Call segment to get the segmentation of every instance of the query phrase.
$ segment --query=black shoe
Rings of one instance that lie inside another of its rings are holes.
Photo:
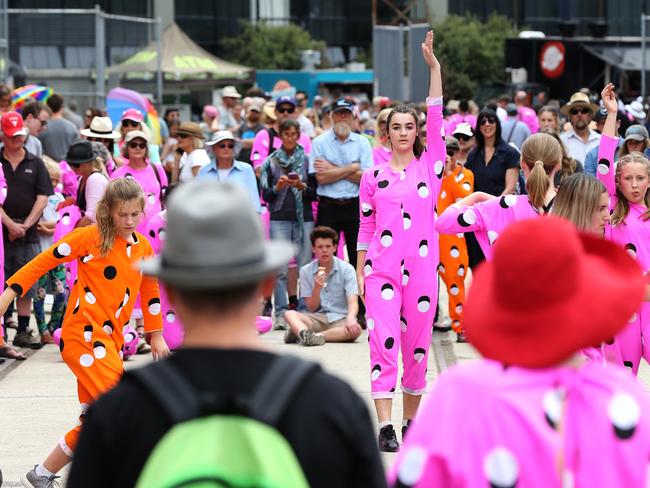
[[[459,343],[467,343],[468,341],[464,333],[463,332],[459,332],[458,334],[457,332],[457,338],[456,342]]]
[[[13,340],[13,344],[18,347],[22,347],[34,349],[39,349],[43,347],[43,345],[40,340],[32,336],[30,332],[21,332],[16,334]]]
[[[273,309],[271,300],[267,300],[269,301],[265,301],[264,307],[261,315],[267,317],[271,317]]]
[[[379,450],[383,452],[395,452],[399,451],[399,443],[397,440],[396,433],[392,424],[390,424],[383,427],[379,432],[378,440],[379,446]]]
[[[410,427],[412,420],[410,419],[408,420],[407,421],[407,425],[403,425],[401,430],[402,434],[402,440],[404,443],[404,439],[407,432]]]

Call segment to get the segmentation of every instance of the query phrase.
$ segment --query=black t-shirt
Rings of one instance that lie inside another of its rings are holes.
[[[494,154],[490,163],[486,165],[485,158],[485,152],[477,147],[472,150],[468,155],[465,167],[473,172],[474,176],[474,191],[479,191],[488,193],[492,195],[498,196],[502,194],[505,188],[505,175],[507,169],[516,168],[520,168],[520,156],[517,150],[513,148],[500,139],[495,149]]]
[[[244,123],[237,131],[237,136],[241,139],[253,139],[257,133],[266,127],[261,123],[259,123],[251,127]],[[237,159],[241,161],[251,163],[250,159],[252,148],[245,149],[243,147],[237,156]]]
[[[319,370],[297,391],[279,426],[279,430],[291,445],[311,487],[385,487],[386,483],[375,437],[366,406],[356,393],[344,382]],[[103,396],[88,410],[68,480],[67,487],[114,487],[127,488],[135,485],[140,472],[153,448],[171,426],[160,407],[132,381],[122,380],[116,388]],[[217,391],[224,394],[250,394],[275,357],[273,353],[249,350],[183,349],[167,359],[177,367],[198,391]]]
[[[14,171],[9,161],[4,158],[4,147],[0,152],[0,159],[7,185],[7,195],[2,207],[5,212],[12,220],[23,221],[30,213],[38,195],[50,196],[53,192],[51,181],[45,165],[41,159],[25,150],[25,157]],[[34,224],[26,233],[24,240],[31,243],[39,242],[39,237],[36,228],[38,224]],[[3,228],[4,239],[8,240],[8,229]]]

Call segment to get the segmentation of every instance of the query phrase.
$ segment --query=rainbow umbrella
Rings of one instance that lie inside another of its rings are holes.
[[[160,121],[156,109],[148,99],[138,92],[133,90],[122,88],[115,88],[108,92],[106,100],[106,110],[113,123],[114,127],[120,122],[121,116],[125,110],[133,108],[142,112],[145,117],[145,122],[152,134],[152,143],[160,145],[162,142],[160,134]]]
[[[53,89],[49,87],[34,84],[30,84],[14,89],[12,96],[12,103],[13,109],[19,112],[21,111],[23,105],[27,102],[32,99],[42,102],[44,102],[53,94]]]

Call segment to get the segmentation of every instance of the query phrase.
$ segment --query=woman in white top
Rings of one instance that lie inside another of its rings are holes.
[[[199,125],[193,122],[183,122],[177,130],[176,158],[171,169],[172,183],[181,182],[187,182],[193,180],[203,166],[210,163],[210,159],[207,153],[203,147],[203,133]]]

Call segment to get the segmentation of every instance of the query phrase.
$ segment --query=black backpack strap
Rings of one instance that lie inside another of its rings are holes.
[[[161,206],[164,210],[165,206],[163,195],[163,191],[164,191],[160,175],[158,171],[157,165],[150,161],[149,163],[155,174],[157,181],[159,185],[159,198],[161,205]]]
[[[161,361],[152,365],[128,371],[126,375],[137,382],[141,388],[148,392],[169,417],[173,424],[179,423],[199,416],[201,412],[201,401],[195,389],[175,367],[168,361]]]
[[[287,407],[308,376],[320,369],[319,365],[313,362],[302,360],[294,356],[287,355],[276,358],[270,368],[249,398],[249,413],[251,417],[269,425],[276,427]]]

